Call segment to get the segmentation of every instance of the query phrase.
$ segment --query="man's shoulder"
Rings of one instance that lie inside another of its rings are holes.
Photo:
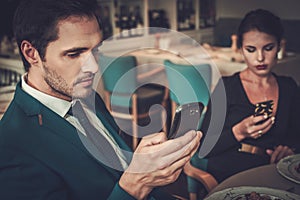
[[[38,123],[37,119],[35,123],[31,123],[32,121],[32,116],[40,109],[41,105],[37,105],[37,101],[36,101],[31,97],[23,92],[20,88],[15,91],[15,93],[14,97],[0,121],[0,137],[2,137],[7,134],[8,135],[14,135],[22,133],[26,133],[33,130],[33,124],[37,124]]]
[[[13,99],[8,108],[0,121],[0,133],[9,133],[13,134],[15,131],[19,130],[26,131],[26,126],[28,129],[28,125],[26,122],[26,117],[27,117],[24,112],[18,105]]]

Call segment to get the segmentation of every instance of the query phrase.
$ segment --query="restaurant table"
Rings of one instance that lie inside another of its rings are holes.
[[[199,46],[195,47],[189,47],[186,46],[182,47],[178,47],[179,51],[172,51],[157,49],[142,49],[129,53],[137,58],[138,68],[138,82],[145,82],[150,80],[155,81],[162,84],[167,80],[164,70],[163,62],[167,59],[175,63],[182,64],[192,64],[194,65],[204,63],[209,63],[212,67],[212,90],[219,80],[220,76],[229,76],[235,73],[243,70],[247,67],[246,64],[247,63],[234,61],[232,58],[236,56],[239,57],[239,53],[233,53],[230,48],[220,48],[216,51],[212,52],[203,50],[203,48]],[[293,53],[278,61],[273,70],[277,75],[282,75],[289,76],[293,77],[296,82],[300,85],[300,67],[298,66],[300,62],[300,53]]]
[[[268,164],[270,165],[259,166],[261,167],[254,168],[241,172],[230,177],[222,182],[211,191],[208,195],[208,196],[218,191],[224,190],[225,189],[234,187],[247,186],[264,187],[282,190],[288,191],[296,194],[300,195],[300,184],[298,184],[294,182],[287,179],[281,175],[279,173],[276,168],[276,164]]]
[[[199,45],[179,45],[170,47],[170,49],[148,48],[143,48],[131,51],[126,51],[131,55],[136,56],[138,67],[137,81],[141,83],[146,83],[149,81],[155,82],[159,84],[166,85],[167,80],[163,64],[164,60],[169,60],[175,63],[182,64],[196,64],[207,63],[212,65],[212,84],[211,90],[212,90],[221,76],[229,76],[246,68],[246,64],[243,62],[238,62],[231,59],[237,56],[239,58],[239,53],[232,52],[231,48],[221,47],[223,48],[214,48],[217,50],[208,50]],[[300,62],[300,53],[289,53],[288,56],[279,61],[277,65],[275,66],[273,71],[279,75],[285,75],[293,77],[300,85],[300,67],[298,66]],[[13,55],[8,58],[0,57],[0,68],[9,68],[17,71],[22,74],[25,72],[23,66],[20,56]],[[120,51],[113,52],[109,51],[108,55],[115,56],[121,56]]]
[[[179,51],[170,50],[152,49],[142,49],[129,53],[137,58],[138,68],[138,80],[141,82],[145,82],[149,80],[154,81],[161,84],[165,84],[164,81],[167,81],[166,75],[164,71],[164,67],[163,64],[165,60],[169,60],[174,63],[186,65],[194,65],[206,63],[212,66],[212,90],[221,76],[226,76],[231,75],[236,72],[240,71],[246,68],[246,64],[242,62],[232,62],[229,57],[227,60],[224,56],[222,58],[214,56],[205,51],[202,47],[198,46],[194,47],[195,46],[183,46],[174,49]],[[227,50],[229,48],[222,48]],[[225,55],[225,50],[224,52],[222,55]]]

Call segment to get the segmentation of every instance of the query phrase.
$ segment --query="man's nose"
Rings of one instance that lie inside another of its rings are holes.
[[[90,72],[94,74],[97,72],[98,72],[99,67],[97,62],[93,54],[91,52],[84,61],[82,65],[82,71],[85,72]]]

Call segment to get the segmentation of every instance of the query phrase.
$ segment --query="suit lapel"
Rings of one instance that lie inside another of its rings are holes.
[[[108,167],[96,159],[86,148],[83,144],[87,141],[86,137],[79,137],[79,133],[76,128],[72,125],[65,119],[61,117],[47,107],[42,104],[37,100],[22,90],[19,83],[16,89],[15,96],[15,100],[19,107],[22,108],[28,117],[36,117],[36,121],[41,126],[41,130],[43,128],[51,130],[52,133],[57,135],[62,138],[63,142],[70,143],[80,149],[84,153],[86,154],[99,164],[100,164],[116,178],[120,177],[120,173],[117,171]],[[81,141],[85,139],[86,141]]]
[[[25,92],[19,87],[21,86],[17,86],[15,97],[15,100],[21,109],[22,108],[28,117],[36,117],[36,120],[42,128],[46,128],[51,130],[56,134],[63,138],[67,142],[69,142],[75,145],[79,148],[84,149],[77,134],[73,134],[77,132],[77,130],[69,122],[52,111],[37,100]]]

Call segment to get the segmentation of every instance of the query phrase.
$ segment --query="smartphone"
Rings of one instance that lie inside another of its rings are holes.
[[[190,103],[178,106],[176,110],[174,118],[168,135],[168,139],[173,139],[173,138],[181,136],[187,132],[191,130],[197,130],[199,129],[199,125],[201,114],[204,108],[204,105],[200,102],[192,102],[194,103]]]
[[[266,115],[267,117],[267,119],[261,121],[256,124],[261,124],[263,123],[272,116],[273,111],[274,101],[272,100],[267,100],[269,101],[260,102],[255,104],[254,116]]]

